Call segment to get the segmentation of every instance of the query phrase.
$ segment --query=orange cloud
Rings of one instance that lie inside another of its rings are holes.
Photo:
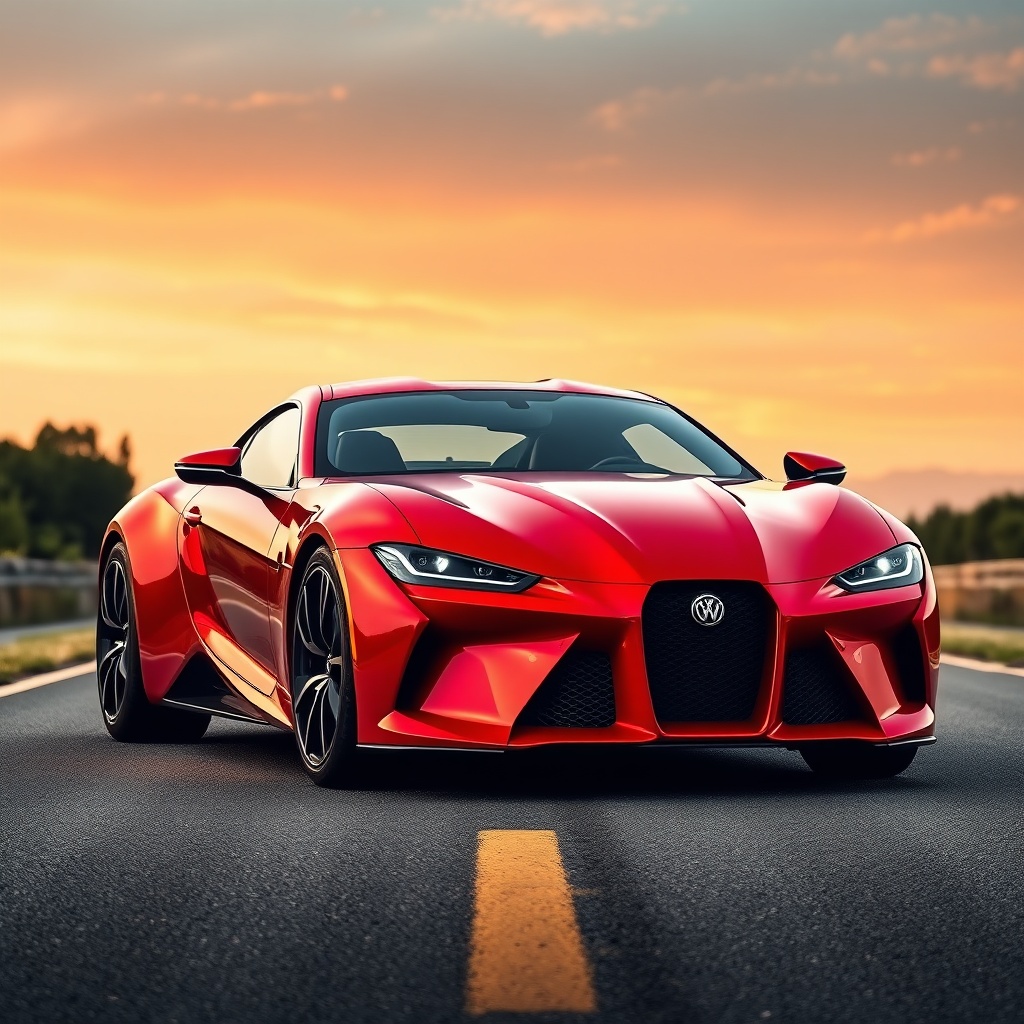
[[[931,147],[926,149],[893,154],[891,161],[895,166],[906,167],[915,169],[936,163],[947,163],[959,161],[963,155],[960,147]]]
[[[546,36],[555,36],[574,31],[585,30],[606,32],[647,27],[662,17],[669,9],[670,4],[648,2],[648,0],[464,0],[459,7],[436,9],[434,15],[443,20],[482,20],[491,19],[526,25],[537,30]]]
[[[969,123],[967,127],[970,134],[977,135],[988,133],[1001,130],[1012,127],[1014,123],[1011,119],[988,118],[983,120],[976,120]]]
[[[99,105],[69,96],[53,94],[20,96],[0,103],[0,153],[26,150],[54,140],[70,138],[92,127],[102,115]]]
[[[308,106],[320,102],[344,102],[349,96],[346,86],[336,85],[326,89],[302,93],[294,92],[255,91],[239,98],[227,99],[196,93],[190,93],[174,96],[163,93],[154,93],[143,97],[143,102],[149,105],[159,106],[172,105],[230,112],[244,112],[267,109]]]
[[[706,96],[735,95],[787,89],[803,86],[835,85],[840,81],[839,74],[798,67],[792,67],[785,71],[778,73],[754,74],[738,78],[717,78],[705,84],[700,90],[700,94]]]
[[[99,126],[128,116],[140,105],[152,107],[187,107],[235,113],[282,108],[300,108],[323,102],[343,103],[350,94],[345,86],[335,85],[328,88],[308,92],[254,91],[243,96],[227,99],[195,92],[176,95],[160,92],[144,95],[133,101],[126,97],[114,98],[97,94],[76,96],[58,93],[20,96],[0,102],[0,153],[20,152],[81,135]]]
[[[963,230],[991,226],[1005,221],[1021,207],[1021,198],[1015,195],[1001,194],[989,196],[977,206],[965,203],[938,213],[927,213],[917,218],[905,221],[888,230],[869,233],[867,241],[888,241],[896,243],[932,238]]]
[[[959,18],[943,14],[934,13],[927,15],[915,15],[887,19],[877,28],[864,33],[847,33],[840,38],[833,48],[834,55],[846,59],[866,58],[881,53],[931,50],[968,40],[988,33],[993,28],[990,24],[975,16]]]
[[[710,98],[786,90],[799,87],[833,85],[841,81],[838,74],[806,68],[792,67],[783,72],[756,74],[735,78],[719,77],[694,88],[683,86],[671,89],[641,88],[622,98],[608,101],[593,109],[588,116],[588,121],[610,132],[622,131],[633,123],[649,116],[670,103],[687,98]]]
[[[655,108],[662,105],[671,98],[681,95],[681,91],[673,91],[650,88],[636,89],[624,98],[607,101],[592,110],[587,120],[610,132],[621,131],[637,120],[649,116]]]
[[[1024,79],[1024,47],[1019,47],[1008,53],[988,53],[970,57],[959,55],[945,56],[937,55],[930,60],[927,69],[928,76],[935,78],[956,78],[966,85],[985,90],[1015,91]]]

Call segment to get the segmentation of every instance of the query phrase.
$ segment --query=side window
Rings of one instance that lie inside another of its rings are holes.
[[[245,445],[241,459],[241,475],[249,481],[265,487],[287,487],[293,485],[298,451],[300,423],[300,411],[292,407],[283,411],[265,424],[253,435]]]

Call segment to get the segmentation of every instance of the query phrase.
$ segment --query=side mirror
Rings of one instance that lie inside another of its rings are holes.
[[[805,482],[816,481],[839,485],[846,476],[846,466],[832,459],[811,453],[788,452],[784,458],[784,467],[788,481],[794,482]]]
[[[196,453],[184,456],[175,463],[175,474],[185,482],[202,485],[213,484],[227,484],[237,486],[241,485],[240,466],[241,450],[235,446]]]

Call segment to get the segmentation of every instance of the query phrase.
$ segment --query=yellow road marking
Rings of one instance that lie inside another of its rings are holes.
[[[479,832],[474,915],[465,1009],[474,1016],[493,1011],[534,1012],[551,1011],[594,1012],[597,1002],[556,834],[552,831],[511,831],[489,830]]]

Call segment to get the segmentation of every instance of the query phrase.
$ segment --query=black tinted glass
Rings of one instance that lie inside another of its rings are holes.
[[[464,391],[389,394],[324,402],[318,418],[316,472],[322,476],[352,476],[431,472],[649,472],[741,479],[755,478],[756,474],[712,436],[672,408],[655,402],[599,395],[526,391]]]

